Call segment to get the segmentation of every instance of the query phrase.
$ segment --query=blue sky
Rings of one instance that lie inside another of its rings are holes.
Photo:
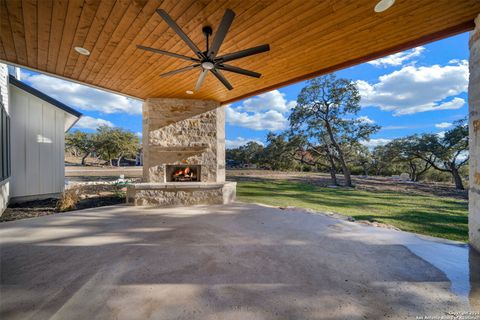
[[[439,133],[448,129],[452,122],[466,116],[468,111],[467,99],[468,71],[468,32],[460,35],[336,72],[337,76],[350,79],[357,82],[362,98],[362,109],[359,115],[364,121],[373,122],[383,127],[366,145],[373,146],[387,142],[392,139],[415,133],[428,132]],[[22,70],[22,80],[36,88],[79,110],[84,114],[84,118],[74,129],[92,132],[100,124],[121,127],[141,134],[141,102],[29,71]],[[227,146],[234,147],[252,140],[264,143],[267,131],[281,132],[288,124],[287,118],[300,90],[307,83],[301,82],[265,94],[240,101],[228,106],[226,111],[227,117],[226,130]]]

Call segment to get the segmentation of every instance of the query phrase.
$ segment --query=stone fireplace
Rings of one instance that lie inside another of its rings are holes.
[[[143,177],[144,182],[128,186],[127,193],[127,202],[136,205],[177,205],[229,203],[235,199],[235,183],[225,181],[225,117],[224,108],[214,101],[187,99],[174,99],[152,98],[146,100],[143,106],[143,150],[144,154]]]

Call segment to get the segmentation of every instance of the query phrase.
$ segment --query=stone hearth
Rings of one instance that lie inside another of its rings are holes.
[[[130,185],[127,189],[127,203],[135,205],[174,205],[217,204],[228,203],[235,200],[235,194],[236,184],[232,182],[225,182],[225,113],[224,108],[214,101],[187,99],[150,98],[146,100],[143,106],[143,150],[144,154],[143,177],[143,183]],[[187,179],[192,170],[196,174],[195,179]],[[179,174],[176,179],[171,178],[175,169]],[[188,174],[184,175],[179,172],[188,168]]]

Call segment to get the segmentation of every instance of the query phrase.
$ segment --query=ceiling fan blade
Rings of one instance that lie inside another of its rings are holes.
[[[211,59],[215,58],[219,50],[232,23],[235,16],[235,14],[232,10],[228,9],[225,12],[219,27],[218,28],[216,32],[211,46],[208,50],[208,57]]]
[[[156,11],[165,21],[182,39],[191,49],[200,59],[204,59],[205,57],[203,53],[183,31],[176,23],[165,11],[161,9],[157,9]]]
[[[257,78],[261,78],[261,74],[259,73],[244,69],[229,65],[220,64],[220,65],[215,66],[219,69],[231,72],[240,74]]]
[[[260,53],[262,53],[270,50],[270,48],[268,44],[264,44],[259,46],[243,50],[237,52],[224,55],[219,57],[215,59],[215,62],[219,62],[221,63],[233,60],[242,58]]]
[[[200,66],[200,64],[197,64],[193,65],[182,68],[168,72],[162,74],[159,76],[164,77],[174,75],[179,73],[191,70]]]
[[[233,88],[232,86],[223,75],[220,71],[214,68],[210,70],[215,76],[228,90],[232,90]]]
[[[144,46],[140,45],[137,45],[137,48],[140,49],[148,51],[173,57],[185,60],[198,62],[201,60],[194,58],[170,52],[162,50]]]
[[[195,87],[195,91],[199,91],[205,80],[206,76],[208,72],[208,70],[203,68],[198,79]]]

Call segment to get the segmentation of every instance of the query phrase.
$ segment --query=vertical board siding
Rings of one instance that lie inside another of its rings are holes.
[[[26,136],[26,159],[27,163],[26,170],[27,178],[26,195],[40,194],[40,146],[38,142],[38,139],[42,132],[42,104],[38,100],[27,97],[28,118]]]
[[[16,183],[12,183],[11,190],[11,195],[20,194],[25,193],[26,187],[26,125],[28,121],[28,100],[25,95],[19,94],[18,89],[11,87],[11,96],[12,112],[11,116],[12,130],[12,180],[14,179]]]
[[[55,156],[53,151],[53,144],[55,140],[54,134],[55,122],[55,111],[52,107],[45,103],[42,104],[43,117],[42,126],[43,124],[42,136],[39,142],[40,152],[40,166],[41,170],[40,179],[40,188],[43,193],[51,193],[55,192],[54,185],[54,174],[55,168],[52,161],[52,155]]]
[[[64,132],[65,112],[34,96],[11,85],[11,96],[13,113],[12,118],[12,184],[11,197],[32,196],[64,192]]]
[[[55,187],[56,192],[63,192],[64,188],[65,181],[64,174],[65,170],[64,169],[64,142],[64,131],[65,113],[58,111],[55,114],[56,121],[55,126],[55,141],[58,142],[54,144],[54,154],[55,158],[54,161],[54,165],[57,170],[55,170],[55,175],[54,179]]]

